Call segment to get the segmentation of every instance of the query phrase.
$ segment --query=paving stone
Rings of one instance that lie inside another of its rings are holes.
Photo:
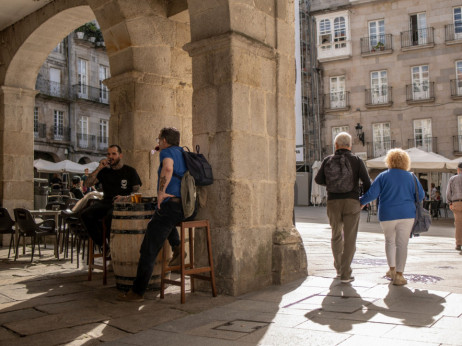
[[[34,319],[39,317],[46,316],[46,314],[35,309],[31,308],[25,308],[27,309],[23,309],[9,312],[1,312],[0,310],[0,325],[3,325],[10,322],[23,320]]]
[[[444,343],[454,345],[462,345],[462,330],[458,329],[451,330],[451,332],[446,332],[436,328],[419,328],[418,333],[412,326],[406,325],[404,326],[398,326],[385,334],[385,337],[390,338],[394,338],[402,340],[419,342],[422,343]]]
[[[405,340],[386,338],[380,338],[369,336],[358,335],[354,335],[349,338],[345,341],[341,343],[341,346],[350,346],[365,345],[384,346],[388,346],[391,344],[394,346],[423,346],[422,342],[420,342]],[[438,346],[438,343],[425,343],[425,346]]]
[[[462,325],[462,317],[452,317],[442,316],[436,323],[432,325],[432,328],[447,329],[449,333],[453,331],[451,330],[460,330],[460,329]]]

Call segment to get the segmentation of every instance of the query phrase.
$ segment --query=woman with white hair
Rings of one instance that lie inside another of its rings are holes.
[[[419,198],[421,202],[425,195],[422,187],[420,183],[413,173],[407,172],[410,168],[410,159],[408,154],[401,149],[392,149],[388,151],[385,161],[388,168],[389,169],[379,174],[372,184],[370,188],[360,199],[361,207],[378,198],[379,200],[378,213],[378,217],[385,236],[385,248],[388,264],[390,268],[385,275],[392,279],[393,285],[406,285],[408,281],[404,278],[403,273],[407,257],[407,248],[410,235],[416,214],[415,200],[416,198],[416,185],[418,188]]]

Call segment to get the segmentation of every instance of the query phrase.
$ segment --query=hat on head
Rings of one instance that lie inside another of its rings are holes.
[[[458,168],[462,169],[462,162],[459,162],[458,164]]]

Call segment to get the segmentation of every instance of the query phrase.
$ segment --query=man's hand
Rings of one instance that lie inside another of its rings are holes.
[[[158,209],[160,209],[160,206],[161,204],[166,198],[171,197],[175,197],[174,195],[168,194],[162,191],[158,191],[157,202]]]
[[[108,159],[102,159],[99,164],[99,168],[98,166],[99,170],[100,170],[104,168],[109,166],[110,165]]]

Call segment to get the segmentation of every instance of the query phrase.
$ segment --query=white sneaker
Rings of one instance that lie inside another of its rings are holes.
[[[349,283],[354,281],[356,279],[352,276],[349,277],[351,278],[345,279],[341,279],[341,282],[344,283]]]

